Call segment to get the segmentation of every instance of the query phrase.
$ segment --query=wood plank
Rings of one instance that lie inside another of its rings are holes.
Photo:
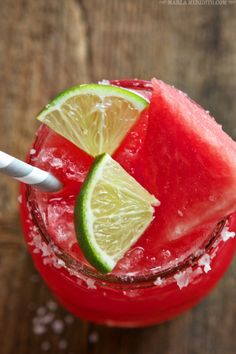
[[[181,88],[214,114],[230,135],[236,139],[235,106],[236,47],[235,37],[236,29],[236,9],[235,5],[219,6],[174,6],[162,5],[156,0],[43,0],[39,1],[25,0],[3,0],[1,4],[0,39],[0,148],[23,159],[37,127],[34,116],[48,100],[61,90],[74,84],[113,78],[136,77],[148,79],[155,76]],[[236,261],[214,292],[196,308],[172,321],[161,325],[143,329],[115,329],[93,325],[77,319],[71,324],[66,325],[62,334],[55,334],[49,325],[47,332],[40,336],[33,333],[32,321],[36,316],[39,307],[45,308],[52,297],[45,285],[37,276],[23,241],[18,214],[18,188],[15,182],[1,175],[0,182],[0,342],[1,354],[37,354],[41,353],[94,354],[145,354],[212,354],[234,354],[236,350],[234,331],[236,324],[236,305],[234,300],[236,291]],[[60,306],[55,312],[58,319],[63,321],[67,313]],[[64,343],[65,349],[59,348]]]

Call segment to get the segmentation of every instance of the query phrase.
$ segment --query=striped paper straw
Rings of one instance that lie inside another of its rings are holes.
[[[45,192],[54,192],[59,190],[63,187],[60,181],[50,173],[33,166],[32,166],[1,151],[0,152],[0,172],[12,177],[17,180],[22,182],[33,186]]]

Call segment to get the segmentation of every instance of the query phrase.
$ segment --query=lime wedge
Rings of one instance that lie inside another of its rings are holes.
[[[127,133],[136,121],[143,110],[147,107],[148,103],[144,98],[128,90],[109,85],[91,84],[77,86],[61,93],[49,104],[40,112],[36,118],[89,154],[93,156],[106,152],[112,154],[117,148]]]
[[[95,268],[104,273],[111,271],[126,252],[138,239],[142,235],[153,219],[154,209],[152,205],[158,206],[160,204],[158,200],[146,190],[132,177],[114,160],[107,154],[102,154],[96,158],[88,174],[76,201],[74,216],[75,220],[75,228],[79,244],[85,256],[88,260]]]

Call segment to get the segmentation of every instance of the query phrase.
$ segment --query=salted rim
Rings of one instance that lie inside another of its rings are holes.
[[[137,285],[146,285],[143,287],[154,286],[153,282],[159,277],[164,280],[172,277],[177,273],[185,270],[190,267],[198,266],[198,260],[206,253],[211,253],[214,248],[218,245],[218,241],[221,235],[222,230],[227,223],[228,217],[225,218],[218,223],[216,225],[212,232],[202,245],[195,253],[188,256],[185,260],[174,266],[172,266],[163,270],[150,271],[151,274],[147,275],[140,275],[130,274],[119,276],[111,273],[107,274],[104,274],[97,272],[77,259],[76,259],[52,241],[41,217],[38,212],[38,205],[34,198],[30,198],[33,189],[30,185],[25,186],[26,196],[26,200],[29,204],[30,208],[29,213],[31,213],[33,221],[44,241],[52,246],[56,246],[58,253],[54,250],[55,256],[65,262],[65,267],[73,272],[73,274],[80,273],[85,276],[93,279],[96,281],[100,281],[104,284],[130,285],[134,286]],[[203,252],[199,252],[200,249]]]

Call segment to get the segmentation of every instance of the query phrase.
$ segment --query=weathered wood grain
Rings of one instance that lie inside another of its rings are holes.
[[[60,90],[78,83],[110,78],[138,77],[147,79],[156,76],[181,88],[213,113],[232,137],[236,138],[236,109],[235,98],[236,58],[235,23],[236,5],[216,6],[177,6],[161,5],[158,0],[39,0],[2,0],[0,5],[0,148],[23,159],[37,126],[34,117],[44,104]],[[50,331],[40,337],[32,333],[32,321],[39,306],[44,306],[51,296],[42,281],[35,276],[35,271],[25,248],[19,222],[17,199],[18,192],[16,183],[0,175],[0,354],[35,354],[44,353],[42,343],[49,342],[48,353],[59,353],[58,342],[66,338],[68,347],[60,351],[69,354],[108,354],[112,353],[127,354],[200,354],[232,354],[236,352],[235,332],[236,322],[236,265],[234,261],[227,274],[213,293],[196,308],[173,321],[159,326],[135,330],[127,330],[98,327],[76,319],[60,336]],[[91,336],[95,331],[99,336],[97,343],[91,343]],[[58,318],[63,318],[67,313],[60,308],[57,312]]]

